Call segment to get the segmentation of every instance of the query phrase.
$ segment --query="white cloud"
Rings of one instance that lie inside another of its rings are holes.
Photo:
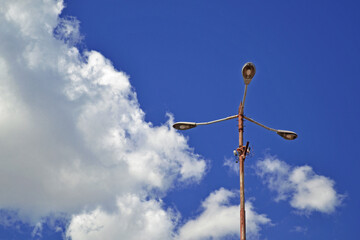
[[[83,38],[79,30],[80,26],[80,23],[76,18],[72,17],[63,17],[58,20],[58,24],[54,30],[54,36],[57,38],[62,40],[70,45],[74,45],[80,43]]]
[[[290,232],[294,232],[306,234],[308,230],[307,227],[299,226],[294,226],[293,229],[290,230]]]
[[[311,167],[306,165],[297,167],[292,167],[284,162],[279,160],[274,157],[267,157],[263,160],[257,162],[257,174],[264,179],[264,181],[272,191],[278,192],[277,193],[276,201],[289,199],[291,206],[301,211],[308,212],[317,211],[325,213],[330,213],[334,211],[336,207],[340,205],[343,197],[342,195],[338,194],[334,188],[334,181],[327,177],[316,174]]]
[[[246,215],[246,226],[247,236],[249,236],[249,239],[258,239],[259,235],[260,235],[261,225],[272,225],[270,219],[264,214],[259,214],[254,211],[254,207],[252,202],[250,201],[246,201],[245,205]]]
[[[80,38],[77,21],[72,18],[60,19],[59,15],[63,8],[63,2],[59,0],[10,0],[1,2],[0,13],[0,195],[0,209],[17,211],[21,220],[34,224],[46,216],[64,213],[73,216],[72,227],[76,230],[77,213],[79,218],[94,214],[101,209],[105,209],[102,216],[110,222],[113,217],[110,210],[120,211],[119,204],[128,196],[132,196],[144,210],[155,211],[161,215],[161,204],[156,199],[164,194],[175,182],[199,181],[203,176],[206,166],[205,161],[188,146],[185,138],[171,128],[172,116],[164,125],[154,126],[144,120],[144,113],[140,107],[127,75],[114,69],[110,61],[95,51],[87,51],[82,55],[74,45]],[[155,227],[144,222],[144,227]],[[68,234],[77,233],[74,229]],[[145,202],[144,195],[149,199]]]
[[[239,163],[236,162],[237,159],[233,158],[229,158],[225,157],[224,159],[224,163],[223,165],[227,167],[228,167],[229,171],[234,173],[238,175],[239,173]]]
[[[229,205],[229,200],[235,197],[236,193],[222,188],[210,194],[202,203],[203,212],[197,218],[187,221],[176,233],[175,229],[179,221],[180,215],[169,209],[165,211],[162,206],[161,200],[148,200],[133,194],[128,194],[117,199],[117,209],[110,212],[100,208],[100,207],[90,212],[74,215],[71,220],[66,235],[69,239],[76,240],[109,239],[107,240],[124,239],[159,239],[193,240],[216,239],[221,239],[232,236],[239,236],[239,205]],[[248,239],[258,239],[262,225],[272,224],[270,220],[263,214],[255,213],[252,201],[246,202],[246,221],[247,235]]]
[[[220,239],[229,236],[239,236],[240,229],[239,224],[240,218],[239,214],[240,210],[240,205],[229,205],[229,199],[235,197],[236,193],[222,188],[210,194],[209,197],[204,200],[202,204],[203,212],[196,218],[187,222],[179,231],[178,240],[190,240],[195,239],[199,240],[204,239]],[[259,214],[255,212],[251,201],[245,202],[247,238],[252,239],[257,239],[258,236],[261,229],[260,225],[270,224],[272,221],[263,214]]]
[[[110,240],[114,239],[141,240],[153,239],[164,240],[168,240],[174,238],[172,233],[177,216],[171,212],[168,212],[162,209],[161,201],[151,200],[147,201],[135,195],[129,194],[117,199],[117,210],[110,213],[98,208],[89,213],[85,213],[74,216],[71,221],[67,231],[67,237],[73,240],[92,240],[105,239]]]

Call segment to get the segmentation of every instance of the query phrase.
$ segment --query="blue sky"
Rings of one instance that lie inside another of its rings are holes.
[[[256,65],[257,73],[249,86],[245,109],[245,115],[273,128],[292,130],[298,133],[296,141],[285,141],[277,135],[245,121],[245,140],[250,142],[252,153],[245,163],[245,196],[248,201],[249,239],[353,239],[358,233],[360,195],[356,182],[359,155],[358,148],[360,90],[358,64],[360,59],[359,4],[355,1],[271,1],[84,1],[48,1],[36,0],[31,5],[25,1],[6,1],[0,11],[0,94],[0,137],[1,180],[0,189],[0,239],[234,239],[238,238],[239,177],[234,169],[235,159],[232,152],[238,145],[237,122],[233,120],[180,132],[170,129],[173,121],[208,121],[236,114],[244,89],[241,71],[243,64],[250,61]]]

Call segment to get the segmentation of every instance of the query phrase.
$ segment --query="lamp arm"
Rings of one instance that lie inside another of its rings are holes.
[[[238,117],[238,115],[234,115],[232,116],[231,116],[224,118],[212,121],[206,122],[196,123],[196,125],[207,125],[219,122],[228,120],[233,119]]]
[[[241,104],[240,114],[243,114],[244,112],[245,98],[246,98],[247,90],[248,85],[245,85],[244,93],[243,97],[242,106]]]
[[[266,129],[274,132],[278,132],[278,130],[268,127],[250,118],[245,116],[243,116],[245,119],[262,127]]]

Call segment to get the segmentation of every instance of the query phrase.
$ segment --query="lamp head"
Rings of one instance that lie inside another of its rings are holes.
[[[289,140],[293,140],[297,138],[297,134],[295,132],[284,130],[277,130],[277,134],[284,138],[284,139]]]
[[[242,69],[242,77],[243,75],[245,85],[251,84],[250,83],[255,74],[256,70],[255,65],[253,63],[249,62],[245,64]]]
[[[195,127],[198,125],[194,122],[178,122],[174,124],[173,123],[173,127],[178,130],[187,130]]]

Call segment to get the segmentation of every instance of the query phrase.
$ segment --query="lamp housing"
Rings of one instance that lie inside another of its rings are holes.
[[[244,81],[245,85],[251,84],[250,83],[256,72],[256,69],[254,64],[250,62],[249,62],[245,64],[242,69],[242,74]]]

